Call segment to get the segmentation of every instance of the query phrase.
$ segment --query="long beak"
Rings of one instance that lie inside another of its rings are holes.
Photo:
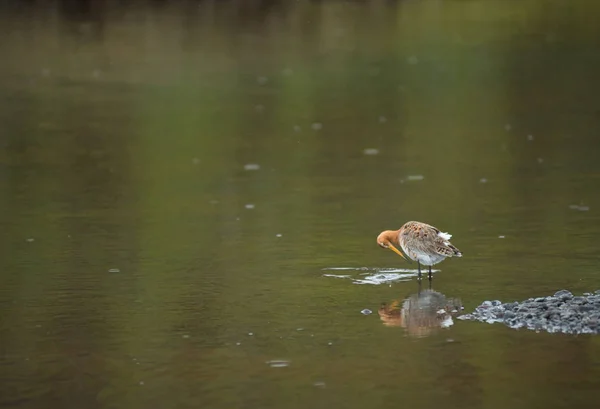
[[[403,258],[408,261],[408,259],[403,255],[401,251],[400,251],[390,243],[389,244],[389,249],[393,251],[397,254]]]

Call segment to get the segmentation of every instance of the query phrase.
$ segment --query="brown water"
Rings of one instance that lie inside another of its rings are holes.
[[[551,294],[563,287],[577,293],[600,289],[598,246],[600,198],[600,30],[596,17],[600,7],[591,1],[401,1],[397,2],[252,2],[122,3],[119,7],[93,3],[3,3],[0,27],[0,406],[17,408],[590,408],[600,398],[600,337],[572,336],[512,330],[504,326],[460,321],[445,329],[414,334],[401,326],[388,325],[376,314],[381,303],[404,299],[418,290],[414,278],[381,285],[352,283],[377,268],[415,268],[374,243],[380,230],[398,228],[407,220],[423,220],[449,232],[465,257],[440,263],[432,288],[448,297],[461,299],[468,312],[485,299],[510,301]],[[337,270],[350,278],[323,276],[338,266],[371,270]]]

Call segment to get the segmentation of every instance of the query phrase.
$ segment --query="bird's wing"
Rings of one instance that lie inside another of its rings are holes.
[[[439,254],[448,257],[457,256],[459,257],[463,255],[458,249],[449,242],[452,235],[441,231],[433,226],[424,223],[416,222],[408,222],[403,228],[402,234],[405,241],[414,249],[426,254]]]

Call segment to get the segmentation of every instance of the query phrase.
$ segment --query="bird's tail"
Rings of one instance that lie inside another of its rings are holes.
[[[450,244],[449,246],[450,248],[453,252],[454,253],[453,256],[458,257],[462,257],[463,254],[462,253],[459,249],[454,246]]]

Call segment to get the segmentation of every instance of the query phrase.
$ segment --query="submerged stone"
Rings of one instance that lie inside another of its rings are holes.
[[[457,319],[485,322],[490,323],[501,322],[511,328],[516,329],[524,327],[531,330],[540,331],[546,331],[550,333],[585,334],[600,334],[600,289],[592,293],[586,293],[582,296],[575,296],[567,290],[560,290],[552,296],[531,298],[521,302],[502,303],[498,300],[482,302],[472,313],[461,316]]]

